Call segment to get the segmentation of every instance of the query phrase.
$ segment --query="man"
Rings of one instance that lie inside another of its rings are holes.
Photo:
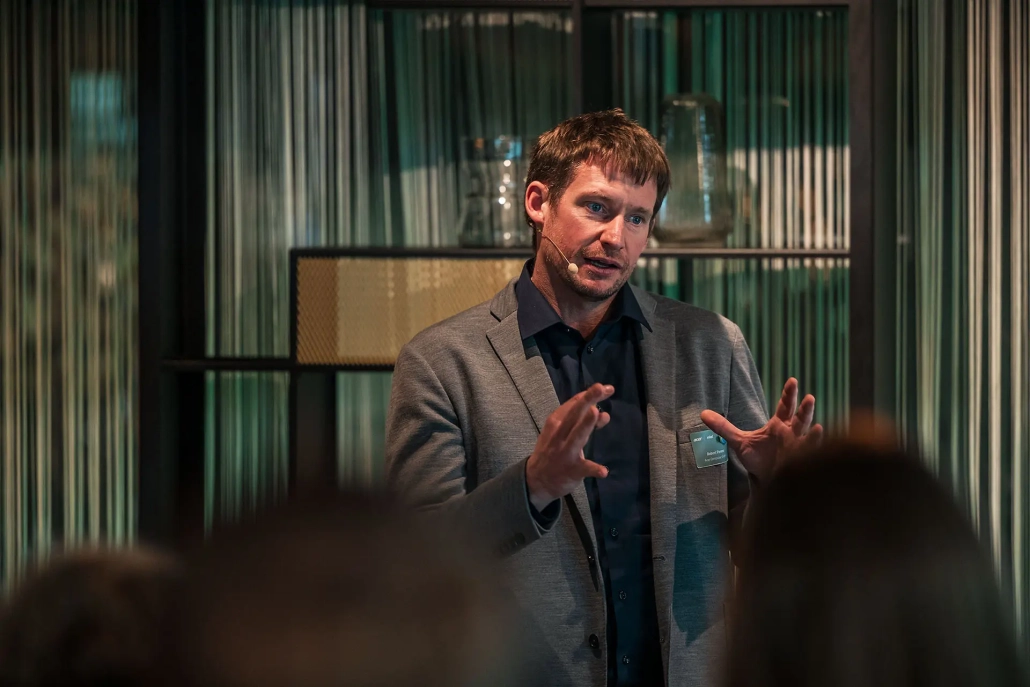
[[[503,555],[536,645],[526,658],[546,685],[711,685],[726,642],[723,620],[724,583],[728,574],[727,535],[739,527],[749,491],[766,481],[782,455],[821,435],[820,426],[811,427],[815,400],[807,395],[796,414],[797,382],[788,381],[775,416],[767,421],[760,380],[738,327],[717,315],[627,286],[669,186],[669,163],[656,139],[618,110],[574,117],[542,136],[532,153],[525,195],[526,218],[537,234],[536,254],[519,277],[490,301],[425,330],[404,347],[397,360],[387,432],[387,480],[417,502],[473,529]]]

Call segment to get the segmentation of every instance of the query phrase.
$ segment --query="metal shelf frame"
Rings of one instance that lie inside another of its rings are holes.
[[[359,258],[428,258],[451,259],[485,259],[530,258],[533,252],[526,248],[405,247],[364,247],[360,248],[340,247],[296,248],[291,250],[291,255],[303,258],[325,257],[330,258],[348,257]],[[650,258],[704,260],[723,259],[757,259],[850,258],[852,252],[848,249],[746,248],[668,247],[644,250],[641,258]]]

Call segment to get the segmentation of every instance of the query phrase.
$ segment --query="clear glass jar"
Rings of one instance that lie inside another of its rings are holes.
[[[725,246],[727,237],[733,228],[733,206],[727,183],[727,156],[723,107],[708,94],[671,94],[663,100],[660,141],[669,160],[671,172],[671,188],[659,212],[654,234],[660,245]]]
[[[460,222],[459,242],[463,247],[523,247],[532,245],[532,233],[525,224],[522,197],[524,181],[521,138],[501,135],[491,139],[462,138],[463,201]]]

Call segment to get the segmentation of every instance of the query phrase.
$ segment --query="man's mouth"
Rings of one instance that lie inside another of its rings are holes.
[[[621,270],[621,265],[619,262],[605,258],[585,258],[585,263],[596,269],[603,271],[614,271]]]

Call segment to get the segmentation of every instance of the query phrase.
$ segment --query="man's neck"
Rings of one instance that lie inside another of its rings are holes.
[[[593,301],[585,299],[570,288],[560,275],[554,274],[554,268],[539,258],[534,263],[532,281],[547,301],[555,310],[566,325],[578,331],[585,339],[589,339],[607,316],[615,297],[615,295],[603,301]]]

